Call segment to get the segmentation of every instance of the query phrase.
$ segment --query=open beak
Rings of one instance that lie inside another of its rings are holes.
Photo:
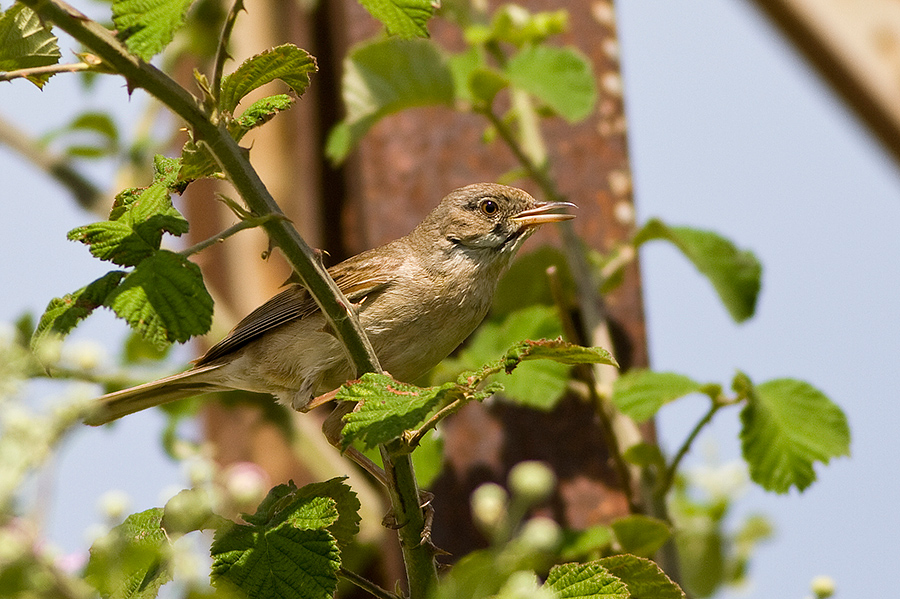
[[[522,227],[534,227],[548,223],[559,222],[575,218],[575,215],[555,212],[553,211],[570,207],[578,207],[574,204],[569,202],[539,202],[537,207],[520,212],[510,219]]]

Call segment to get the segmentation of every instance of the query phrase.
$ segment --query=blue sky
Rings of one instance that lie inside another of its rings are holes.
[[[835,577],[840,597],[888,597],[896,590],[891,577],[900,518],[893,504],[900,495],[900,482],[892,473],[900,447],[900,404],[894,397],[891,364],[900,353],[900,328],[897,317],[900,253],[900,178],[895,164],[768,23],[746,1],[694,0],[675,3],[620,2],[619,13],[627,111],[639,217],[715,230],[757,253],[765,268],[758,316],[744,325],[733,325],[707,283],[673,250],[662,244],[648,245],[642,255],[652,366],[684,373],[696,379],[728,383],[738,367],[759,382],[784,375],[807,380],[825,392],[848,413],[853,434],[852,457],[818,469],[820,481],[802,495],[772,496],[752,488],[739,502],[739,513],[763,512],[775,521],[778,536],[759,550],[752,565],[752,587],[725,596],[806,597],[809,579],[822,573]],[[81,247],[65,240],[66,231],[88,220],[59,188],[6,149],[0,147],[0,170],[4,179],[5,227],[0,277],[8,291],[0,297],[0,322],[12,320],[27,309],[39,314],[50,298],[78,287],[106,270]],[[116,485],[132,496],[135,511],[157,505],[161,488],[185,483],[182,474],[158,454],[159,416],[144,413],[124,420],[113,432],[86,430],[72,437],[54,465],[56,489],[66,489],[65,506],[57,499],[48,522],[54,537],[70,551],[82,545],[83,529],[100,518],[93,509],[100,493]],[[0,111],[33,132],[46,131],[96,102],[80,92],[72,78],[57,77],[44,93],[21,83],[0,85]],[[671,449],[686,433],[704,408],[699,401],[665,407],[659,420],[663,441]],[[738,458],[737,413],[721,413],[697,447],[715,447],[722,461]],[[124,329],[108,315],[93,316],[75,335],[80,339],[99,339],[113,353]],[[126,94],[121,81],[105,77],[103,105],[116,107]],[[117,108],[123,123],[140,111],[138,94],[128,108]],[[696,451],[688,464],[703,463],[702,451]]]

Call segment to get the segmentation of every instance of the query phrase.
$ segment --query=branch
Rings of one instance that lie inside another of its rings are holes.
[[[674,482],[675,477],[681,462],[689,451],[694,441],[702,430],[712,419],[718,411],[726,405],[718,400],[713,398],[710,408],[696,424],[675,455],[658,486],[657,493],[661,497],[665,495],[671,487]]]
[[[73,167],[70,160],[62,156],[56,155],[37,143],[26,133],[4,118],[0,117],[0,144],[4,144],[11,148],[31,163],[45,172],[68,190],[74,197],[77,203],[82,207],[89,210],[94,210],[101,204],[105,197],[103,190],[98,187]]]
[[[23,4],[30,7],[44,19],[55,24],[87,47],[115,71],[125,77],[130,88],[143,88],[182,118],[195,130],[195,139],[205,143],[252,212],[259,215],[284,215],[253,168],[243,155],[242,149],[219,123],[211,121],[195,97],[158,69],[135,56],[107,29],[60,0],[22,0]],[[371,371],[381,372],[380,365],[352,307],[317,259],[315,251],[311,249],[285,218],[269,219],[262,225],[275,245],[281,249],[287,259],[315,300],[332,329],[341,341],[358,375]]]
[[[242,0],[235,0],[226,18],[219,41],[215,59],[212,86],[212,92],[216,100],[219,101],[219,96],[223,74],[225,61],[230,57],[227,48],[239,12],[245,8]]]
[[[81,62],[58,64],[0,72],[0,82],[5,81],[11,81],[18,78],[28,78],[33,76],[52,75],[59,73],[69,73],[78,72],[96,69],[99,63],[92,63],[85,61]]]
[[[353,584],[367,592],[378,599],[401,599],[401,597],[384,589],[365,578],[357,574],[342,567],[340,567],[337,574],[343,577]]]

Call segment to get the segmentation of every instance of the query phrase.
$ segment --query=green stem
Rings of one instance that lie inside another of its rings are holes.
[[[389,481],[388,488],[390,494],[394,517],[399,527],[398,533],[409,585],[409,599],[426,599],[437,583],[437,573],[434,548],[430,541],[430,532],[426,528],[425,516],[421,505],[419,488],[415,477],[408,445],[399,439],[380,447],[385,472]]]
[[[143,88],[187,122],[194,130],[196,139],[205,143],[252,212],[259,215],[284,215],[245,156],[245,152],[224,128],[211,121],[196,98],[157,68],[132,55],[110,31],[60,0],[23,0],[23,4],[30,7],[44,19],[55,24],[87,47],[126,79],[131,88]],[[335,335],[341,340],[358,375],[368,372],[381,372],[380,365],[351,305],[322,266],[314,250],[309,247],[285,217],[267,220],[263,225],[274,245],[280,248],[322,311]]]
[[[187,257],[203,250],[210,246],[223,241],[229,237],[243,230],[260,226],[262,223],[262,219],[251,219],[249,220],[242,220],[218,234],[213,236],[179,252],[182,256]]]
[[[338,574],[346,579],[350,582],[378,599],[401,599],[399,596],[384,589],[365,578],[342,567],[338,569]]]
[[[226,18],[219,41],[215,60],[211,92],[218,103],[225,62],[230,57],[227,48],[239,12],[244,9],[244,5],[243,0],[235,0]]]
[[[694,441],[702,430],[712,419],[715,415],[724,405],[716,400],[712,400],[711,407],[697,423],[691,432],[680,447],[666,471],[660,483],[656,494],[664,497],[672,486],[680,464],[689,451]]]
[[[262,225],[273,244],[279,247],[320,308],[331,329],[343,345],[358,377],[367,372],[382,372],[380,364],[359,322],[356,311],[324,269],[315,251],[309,247],[286,218],[247,159],[244,151],[216,119],[205,112],[200,101],[164,73],[130,53],[111,32],[60,0],[21,0],[45,20],[53,23],[90,49],[115,71],[125,77],[130,88],[143,88],[193,127],[195,140],[206,145],[249,208],[256,215],[282,217],[267,219]],[[389,472],[389,486],[394,512],[406,525],[400,529],[400,538],[410,584],[411,599],[423,598],[438,580],[431,545],[422,542],[425,520],[419,501],[418,489],[409,455],[381,449]]]

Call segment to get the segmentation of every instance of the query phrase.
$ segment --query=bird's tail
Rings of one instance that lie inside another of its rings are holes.
[[[211,377],[207,376],[210,371],[220,368],[222,363],[195,368],[161,379],[105,395],[97,399],[88,410],[84,418],[85,423],[92,426],[99,426],[133,413],[183,398],[225,389],[211,381]]]

